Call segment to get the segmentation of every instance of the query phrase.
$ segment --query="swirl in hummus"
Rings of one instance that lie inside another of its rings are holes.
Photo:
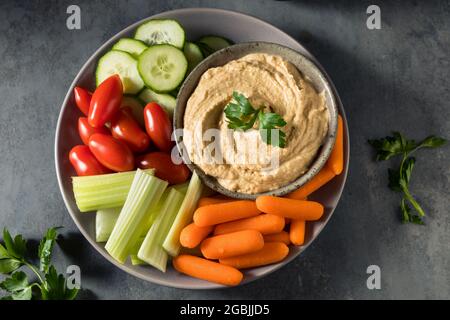
[[[318,93],[313,87],[291,63],[278,56],[259,53],[254,53],[232,61],[223,66],[207,70],[202,76],[196,88],[188,100],[184,117],[184,132],[192,132],[194,139],[184,139],[185,147],[191,161],[201,168],[205,173],[216,178],[223,187],[230,190],[250,194],[273,190],[288,184],[306,172],[314,159],[326,136],[328,130],[329,114],[323,93]],[[282,148],[267,145],[262,141],[258,130],[236,131],[228,129],[224,109],[231,100],[233,91],[237,91],[247,97],[253,106],[261,106],[282,116],[287,124],[282,129],[286,134],[286,146]],[[256,161],[236,161],[236,155],[246,149],[250,154],[262,146],[266,147],[270,154],[276,151],[278,156],[278,166],[269,170],[263,170],[267,163],[267,157],[262,157]],[[222,154],[222,162],[211,163],[201,156],[212,142],[200,137],[209,129],[219,129],[216,153]]]

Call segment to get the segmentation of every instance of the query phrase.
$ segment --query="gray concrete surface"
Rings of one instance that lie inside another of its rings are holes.
[[[7,226],[13,232],[19,232],[31,239],[38,239],[47,227],[63,224],[63,238],[56,252],[57,265],[61,268],[68,264],[81,265],[83,291],[80,298],[119,299],[185,299],[189,298],[248,299],[258,298],[279,299],[349,299],[450,298],[450,254],[449,147],[419,153],[411,187],[428,213],[427,226],[401,225],[396,209],[400,197],[387,189],[386,163],[375,163],[366,139],[385,135],[395,129],[413,138],[421,138],[432,133],[450,137],[450,91],[449,87],[450,53],[450,1],[378,1],[382,14],[382,29],[371,31],[366,28],[366,9],[370,1],[241,1],[181,1],[169,0],[147,1],[62,1],[3,1],[0,6],[0,227]],[[144,282],[115,268],[92,249],[80,235],[65,208],[56,181],[53,153],[54,132],[61,103],[68,87],[85,60],[108,38],[133,22],[158,12],[182,7],[218,7],[241,11],[264,19],[289,33],[309,48],[329,72],[339,91],[348,115],[352,143],[350,173],[342,199],[329,225],[305,254],[286,267],[262,280],[238,288],[205,292],[173,289]],[[74,2],[82,7],[82,31],[70,31],[65,28],[66,7]],[[382,273],[382,290],[368,290],[366,286],[366,267],[373,264],[379,265]]]

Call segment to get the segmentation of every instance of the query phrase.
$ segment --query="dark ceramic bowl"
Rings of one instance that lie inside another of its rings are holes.
[[[337,126],[337,106],[333,90],[326,77],[318,67],[310,60],[303,55],[296,51],[287,47],[278,44],[266,42],[247,42],[234,45],[221,50],[211,55],[202,61],[190,74],[184,82],[178,94],[176,107],[173,121],[175,130],[184,128],[184,115],[187,102],[192,93],[196,88],[201,77],[208,69],[215,67],[222,66],[231,61],[252,53],[263,53],[280,56],[294,65],[312,84],[318,92],[324,92],[327,106],[329,113],[329,129],[322,146],[319,150],[317,155],[306,173],[298,177],[293,176],[290,183],[277,189],[261,193],[253,194],[242,193],[229,190],[220,185],[215,177],[208,175],[194,163],[190,161],[189,157],[186,152],[182,153],[183,160],[191,170],[196,172],[204,183],[213,190],[229,197],[240,199],[254,199],[258,196],[267,194],[279,196],[285,195],[299,188],[315,176],[325,164],[331,152],[334,145]],[[182,138],[180,135],[176,140],[179,150],[183,150],[182,143]]]

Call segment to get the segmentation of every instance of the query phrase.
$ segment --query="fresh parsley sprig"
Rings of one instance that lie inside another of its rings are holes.
[[[423,224],[424,211],[420,205],[411,193],[408,187],[411,177],[412,172],[416,159],[409,155],[422,148],[434,148],[439,147],[445,144],[446,140],[442,138],[434,136],[430,136],[419,142],[406,139],[400,132],[393,132],[393,136],[388,136],[381,139],[367,141],[375,148],[377,153],[375,158],[379,161],[388,160],[396,156],[401,156],[401,161],[398,169],[388,169],[389,182],[389,186],[392,190],[404,193],[400,204],[400,208],[402,215],[402,221],[405,223],[409,222],[417,224]],[[414,214],[408,204],[408,203],[416,210]]]
[[[4,245],[0,244],[0,274],[10,275],[0,283],[0,288],[9,293],[0,299],[5,300],[21,300],[40,299],[44,300],[61,299],[71,300],[75,298],[78,292],[77,288],[68,289],[66,280],[62,274],[58,274],[55,267],[50,264],[53,248],[57,238],[57,228],[49,228],[40,243],[38,249],[39,267],[32,264],[27,257],[27,250],[26,241],[21,235],[17,235],[13,238],[6,227],[3,232],[3,237]],[[22,266],[26,267],[36,275],[38,281],[30,283],[26,273],[18,270]]]
[[[262,140],[267,144],[284,148],[286,145],[286,134],[280,128],[285,126],[287,124],[279,114],[272,112],[264,112],[264,108],[262,107],[255,109],[244,95],[238,93],[235,90],[232,95],[234,100],[227,104],[224,110],[227,120],[228,128],[235,130],[240,130],[245,131],[251,129],[258,120],[258,127]],[[276,139],[277,132],[278,134],[278,139]],[[275,134],[275,140],[272,135]]]

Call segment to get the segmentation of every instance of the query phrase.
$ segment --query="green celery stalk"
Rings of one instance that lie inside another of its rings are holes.
[[[108,209],[102,209],[97,211],[96,216],[96,242],[106,242],[108,239],[112,231],[120,213],[121,208],[110,208]]]
[[[110,236],[105,246],[105,248],[110,255],[120,263],[124,263],[133,247],[138,241],[150,217],[151,208],[157,204],[168,184],[168,183],[149,174],[142,170],[138,169],[133,180],[132,184],[124,205],[119,215],[118,219]]]
[[[162,246],[162,244],[169,230],[182,203],[184,196],[181,192],[177,191],[175,188],[171,188],[163,207],[161,211],[157,216],[146,236],[143,243],[138,252],[138,258],[164,272],[166,271],[168,256]]]
[[[136,171],[89,176],[72,177],[73,190],[76,203],[80,212],[87,212],[101,209],[114,208],[120,207],[124,205],[126,199],[136,172]],[[150,174],[154,174],[154,169],[148,169],[144,171]]]
[[[144,240],[145,235],[142,237],[141,237],[137,243],[133,248],[130,254],[130,260],[133,266],[134,265],[146,265],[147,263],[142,260],[138,258],[137,254],[139,250],[139,249],[142,244]]]
[[[196,173],[194,172],[191,178],[187,192],[182,204],[172,225],[168,234],[163,243],[163,248],[173,257],[178,256],[181,246],[179,240],[181,231],[184,227],[192,221],[193,214],[196,208],[199,199],[202,193],[203,188],[200,180]]]

